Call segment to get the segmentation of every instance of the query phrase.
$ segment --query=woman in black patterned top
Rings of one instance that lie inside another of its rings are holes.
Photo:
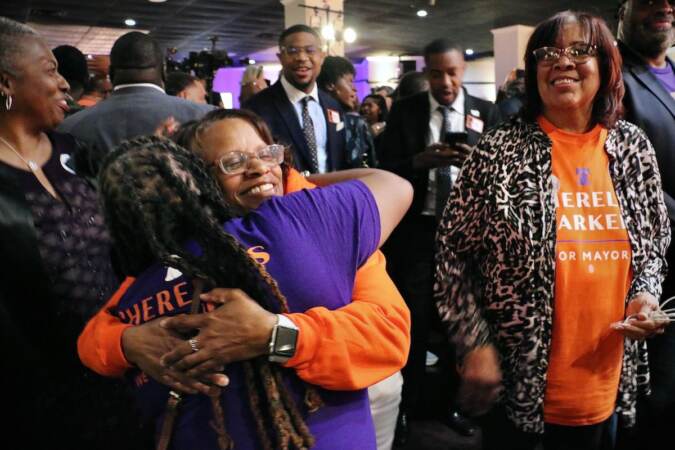
[[[109,238],[98,209],[96,194],[91,184],[76,172],[93,175],[93,170],[86,162],[88,154],[71,137],[53,131],[67,112],[68,83],[58,74],[56,60],[44,41],[30,28],[0,16],[0,252],[3,256],[0,273],[0,328],[2,335],[2,382],[6,412],[2,427],[21,437],[21,448],[28,448],[129,448],[129,437],[138,435],[140,431],[129,411],[122,385],[100,379],[81,366],[77,357],[76,339],[86,320],[96,312],[118,285],[111,263]]]
[[[435,292],[437,306],[462,363],[460,396],[467,411],[485,414],[496,400],[500,401],[485,419],[484,448],[489,449],[560,449],[612,449],[617,422],[629,428],[635,421],[636,396],[648,386],[645,339],[663,331],[668,319],[659,310],[658,300],[666,268],[664,256],[671,236],[654,150],[643,132],[633,124],[620,120],[622,95],[621,60],[611,34],[603,20],[583,12],[564,11],[539,24],[529,40],[525,56],[526,103],[522,115],[486,132],[465,162],[439,226]]]

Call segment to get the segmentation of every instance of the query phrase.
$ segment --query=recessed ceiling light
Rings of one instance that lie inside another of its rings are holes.
[[[468,48],[465,50],[465,54],[470,56],[474,54],[474,50],[470,48]]]
[[[418,17],[426,17],[428,14],[427,10],[422,9],[418,10],[417,13],[416,13]]]
[[[136,21],[135,20],[131,18],[128,18],[124,20],[125,25],[126,25],[131,27],[136,25]]]
[[[355,30],[351,27],[347,27],[343,32],[343,38],[346,43],[351,43],[355,42],[357,38],[357,34]]]
[[[162,3],[167,1],[165,0],[149,0],[149,2],[154,3]]]

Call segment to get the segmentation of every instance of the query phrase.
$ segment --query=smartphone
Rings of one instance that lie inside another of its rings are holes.
[[[468,132],[446,132],[444,142],[450,146],[454,146],[459,143],[466,144],[468,137]]]

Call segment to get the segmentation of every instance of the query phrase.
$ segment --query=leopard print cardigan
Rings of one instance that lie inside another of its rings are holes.
[[[551,339],[554,297],[556,221],[552,184],[551,141],[537,124],[516,118],[485,133],[463,167],[439,226],[434,295],[440,314],[460,358],[476,347],[490,343],[496,346],[502,359],[503,399],[508,417],[524,432],[544,433],[543,404]],[[626,302],[639,292],[647,292],[659,299],[666,266],[664,255],[670,240],[670,229],[661,189],[661,183],[653,148],[643,132],[631,123],[620,121],[608,133],[605,146],[609,159],[609,168],[632,248],[632,281]],[[635,419],[635,404],[638,393],[647,392],[648,379],[646,345],[626,338],[616,410],[624,426],[633,426]]]

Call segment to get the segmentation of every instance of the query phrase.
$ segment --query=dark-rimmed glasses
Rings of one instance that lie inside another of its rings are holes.
[[[250,163],[251,159],[257,158],[268,167],[270,167],[281,164],[284,160],[284,156],[285,146],[277,144],[272,144],[259,149],[254,153],[236,151],[228,152],[213,163],[223,174],[230,175],[234,175],[242,173],[246,171]]]
[[[555,63],[564,55],[566,56],[575,63],[580,64],[585,63],[593,57],[597,55],[597,46],[588,44],[575,44],[563,49],[556,47],[542,47],[533,51],[533,54],[538,64],[551,65]]]

